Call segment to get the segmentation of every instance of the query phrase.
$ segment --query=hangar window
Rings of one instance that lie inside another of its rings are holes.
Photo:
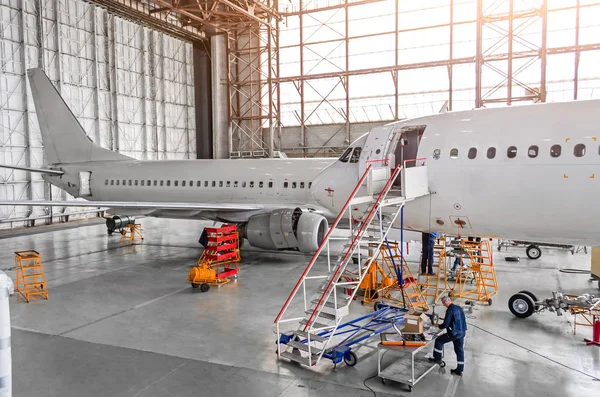
[[[286,180],[283,185],[284,188],[288,188],[288,183]]]
[[[119,186],[120,182],[120,180],[116,180],[116,185]]]
[[[259,184],[259,188],[263,188],[263,181],[260,181]]]
[[[212,187],[216,187],[216,181],[212,181]]]
[[[271,181],[269,181],[268,186],[270,188],[274,187],[273,186],[273,182]]]
[[[561,145],[556,144],[551,147],[550,152],[551,157],[556,158],[560,156],[561,154],[561,149],[562,151]]]
[[[354,148],[350,147],[346,149],[346,150],[342,155],[339,160],[340,161],[345,163],[349,161],[348,160],[352,151],[352,149]]]
[[[539,147],[537,145],[533,145],[529,147],[528,152],[528,157],[532,158],[536,158],[538,155],[539,151]]]
[[[477,154],[477,149],[474,147],[473,147],[469,149],[468,154],[468,158],[471,159],[475,159]]]
[[[487,157],[488,159],[492,159],[495,158],[496,152],[496,148],[494,147],[489,147],[487,151]]]
[[[160,180],[160,186],[163,186],[164,185],[164,181],[162,180]]]
[[[166,186],[170,186],[171,185],[171,181],[169,180],[166,181]]]
[[[351,160],[350,158],[350,163],[358,163],[361,153],[362,148],[360,147],[356,147],[352,153]]]
[[[179,181],[177,180],[174,181],[174,186],[176,186],[177,187],[179,183]]]
[[[586,149],[585,145],[583,144],[576,144],[574,148],[574,155],[577,157],[581,157],[585,155]]]
[[[128,180],[128,185],[131,186],[132,184],[132,180]]]
[[[219,181],[219,187],[223,187],[223,181]]]
[[[226,181],[226,187],[230,187],[230,181]]]
[[[300,182],[300,187],[302,190],[305,186],[305,182]]]
[[[254,186],[254,181],[250,181],[249,186],[251,188],[255,187]]]
[[[517,153],[517,149],[516,146],[510,146],[507,150],[507,157],[511,159],[516,157]]]
[[[182,181],[182,185],[180,186],[185,187],[186,185],[186,181],[184,181],[186,180]]]
[[[245,188],[246,186],[246,181],[243,181],[242,184],[242,188]]]
[[[145,181],[143,180],[140,181],[141,186],[144,186],[145,185]]]
[[[238,181],[234,181],[234,188],[237,188],[238,186]]]
[[[292,188],[296,189],[295,188],[297,187],[297,183],[296,182],[292,182]]]
[[[457,159],[458,157],[458,150],[457,148],[453,148],[452,150],[451,148],[450,154],[450,158],[453,159]]]

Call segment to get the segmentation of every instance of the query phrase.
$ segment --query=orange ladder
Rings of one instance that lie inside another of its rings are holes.
[[[15,291],[20,293],[27,302],[30,302],[31,298],[38,296],[48,299],[48,291],[41,258],[38,252],[34,250],[14,252],[15,256],[16,286]]]
[[[419,273],[418,282],[422,294],[427,298],[431,298],[434,304],[438,302],[445,293],[451,290],[450,285],[447,279],[447,268],[446,241],[445,237],[439,237],[435,239],[434,252],[434,263],[432,267],[436,275],[424,274]]]

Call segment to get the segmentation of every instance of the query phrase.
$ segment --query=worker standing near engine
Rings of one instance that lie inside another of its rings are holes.
[[[441,301],[447,309],[443,323],[438,328],[447,330],[446,334],[441,335],[436,338],[434,346],[434,357],[429,360],[439,364],[442,362],[443,348],[446,343],[452,342],[454,346],[454,350],[457,357],[457,368],[451,370],[451,373],[462,377],[464,369],[464,340],[466,333],[467,327],[465,315],[461,307],[453,304],[450,297],[444,296]]]

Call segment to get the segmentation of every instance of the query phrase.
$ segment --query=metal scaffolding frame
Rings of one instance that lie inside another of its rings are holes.
[[[585,11],[600,15],[600,1],[582,0],[437,0],[424,3],[394,0],[295,0],[280,4],[280,12],[287,26],[280,29],[280,76],[277,80],[281,91],[281,124],[276,143],[282,150],[304,155],[322,155],[324,150],[338,152],[359,135],[351,130],[356,123],[385,122],[437,112],[444,106],[451,111],[477,107],[509,105],[519,102],[542,102],[549,100],[582,98],[580,68],[582,54],[594,54],[587,62],[591,65],[600,59],[600,34],[589,34],[589,29],[599,32],[600,19],[579,25]],[[569,74],[556,72],[552,65],[563,65],[567,56],[573,57]],[[600,91],[586,84],[585,97],[600,96]],[[600,86],[600,68],[596,74],[585,78]],[[580,33],[588,29],[587,41],[580,40]],[[427,53],[419,52],[419,42]],[[370,29],[357,29],[362,24]]]

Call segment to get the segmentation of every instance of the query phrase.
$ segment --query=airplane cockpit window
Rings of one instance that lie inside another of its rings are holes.
[[[581,157],[585,155],[586,149],[585,145],[583,144],[576,144],[574,148],[574,155],[577,157]]]
[[[517,149],[516,146],[510,146],[507,150],[507,157],[511,159],[516,157],[517,153]]]
[[[346,150],[339,159],[339,161],[346,163],[346,161],[347,163],[353,148],[351,147],[350,147],[346,149]]]
[[[538,155],[539,151],[539,147],[537,145],[533,145],[529,147],[528,152],[528,157],[532,158],[536,158]]]
[[[360,156],[362,148],[360,147],[356,147],[352,153],[350,161],[350,163],[358,163]]]
[[[469,149],[468,154],[468,158],[471,159],[475,159],[477,154],[477,148],[473,147]]]
[[[453,159],[457,159],[458,157],[458,150],[457,148],[453,148],[452,150],[451,148],[450,154],[450,158]]]
[[[556,144],[556,145],[551,146],[550,153],[551,157],[556,158],[560,156],[562,150],[561,145]]]

